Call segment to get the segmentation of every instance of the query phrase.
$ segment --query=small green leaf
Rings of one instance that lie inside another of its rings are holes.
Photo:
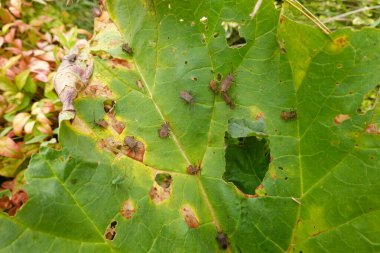
[[[27,81],[30,73],[31,72],[27,69],[23,71],[18,74],[15,78],[15,83],[19,91],[23,90],[24,87],[27,82]]]

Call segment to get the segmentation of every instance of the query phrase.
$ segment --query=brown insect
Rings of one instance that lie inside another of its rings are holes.
[[[218,234],[215,239],[216,239],[216,240],[218,244],[219,248],[224,250],[228,248],[229,244],[229,242],[227,236],[227,235],[222,232],[218,232]]]
[[[233,73],[232,75],[231,73],[227,75],[221,82],[221,90],[222,94],[224,92],[228,92],[231,86],[232,82],[234,78]]]
[[[234,109],[235,108],[235,104],[234,103],[229,96],[227,92],[221,92],[221,95],[226,104],[230,106],[231,109]]]
[[[215,80],[211,80],[209,84],[209,87],[212,92],[216,95],[218,94],[218,89],[217,82]]]
[[[141,80],[137,80],[136,83],[136,84],[140,90],[144,90],[144,85]]]
[[[104,120],[97,120],[99,121],[94,121],[95,125],[102,128],[106,128],[108,125],[108,123]]]
[[[169,135],[170,129],[169,127],[169,123],[165,122],[166,123],[162,124],[160,129],[158,129],[158,133],[160,138],[167,138]]]
[[[297,118],[297,114],[296,110],[292,110],[290,111],[282,111],[280,115],[281,119],[285,121],[293,120]]]
[[[122,50],[126,53],[131,56],[133,55],[133,51],[131,47],[130,47],[128,43],[123,43],[122,46]]]
[[[124,144],[132,151],[135,153],[138,153],[140,149],[139,144],[139,142],[132,136],[126,136],[124,140]]]
[[[94,119],[93,124],[94,122],[95,126],[102,128],[106,128],[108,125],[108,124],[105,120],[101,119],[102,120],[95,120],[95,112],[94,114]]]
[[[201,170],[200,165],[189,165],[187,168],[187,173],[191,175],[197,175]]]
[[[180,94],[180,98],[184,100],[187,104],[194,104],[195,100],[193,96],[192,96],[190,91],[181,91]]]

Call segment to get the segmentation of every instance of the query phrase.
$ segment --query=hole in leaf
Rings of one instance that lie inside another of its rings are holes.
[[[358,108],[357,112],[362,115],[366,114],[369,111],[374,109],[379,97],[380,93],[380,85],[377,85],[374,89],[370,90],[367,94],[364,95],[363,100],[360,107]]]
[[[107,228],[105,233],[104,236],[107,240],[113,240],[116,234],[116,230],[115,230],[117,223],[118,222],[114,221],[112,222],[111,222],[110,226]]]
[[[158,173],[155,178],[155,182],[159,185],[164,188],[168,188],[170,187],[172,182],[172,178],[170,174],[166,173]]]
[[[240,27],[240,25],[236,22],[232,22],[223,21],[222,24],[226,34],[225,35],[227,43],[230,48],[238,48],[242,47],[246,45],[246,40],[245,38],[240,36],[240,31],[239,33]]]
[[[103,102],[104,111],[107,113],[113,112],[114,111],[115,103],[113,100],[108,99]]]
[[[250,121],[242,119],[233,119],[229,121],[229,129],[225,136],[226,150],[225,158],[226,166],[226,170],[223,176],[224,180],[232,183],[245,194],[254,194],[256,188],[260,185],[268,170],[270,161],[270,157],[269,142],[265,134],[265,125],[262,117],[258,120],[254,121]]]
[[[213,35],[214,38],[217,38],[219,35],[218,31],[217,33],[216,31]]]
[[[222,232],[218,232],[218,234],[215,239],[216,239],[217,242],[220,249],[226,250],[228,248],[229,244],[228,238],[226,234]]]

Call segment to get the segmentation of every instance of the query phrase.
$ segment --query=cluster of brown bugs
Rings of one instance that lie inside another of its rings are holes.
[[[281,119],[285,121],[293,120],[297,118],[297,111],[295,110],[291,110],[289,111],[282,111],[280,115]]]
[[[221,96],[222,98],[228,106],[232,109],[236,106],[230,97],[228,93],[231,87],[234,77],[232,73],[230,73],[221,81],[220,90]],[[219,93],[219,89],[217,83],[217,81],[213,80],[211,80],[209,84],[209,87],[212,92],[216,95]]]

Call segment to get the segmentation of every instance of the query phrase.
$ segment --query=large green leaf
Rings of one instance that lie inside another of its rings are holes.
[[[0,240],[0,252],[218,252],[224,246],[222,233],[228,237],[229,252],[380,252],[379,148],[380,138],[375,128],[379,121],[379,107],[375,107],[380,79],[380,32],[371,28],[360,31],[344,30],[327,36],[314,27],[296,22],[279,14],[272,1],[264,0],[253,20],[249,15],[256,1],[110,1],[107,6],[115,26],[103,19],[90,49],[94,55],[95,69],[91,84],[93,92],[85,92],[76,100],[77,116],[74,122],[61,125],[60,136],[63,152],[44,149],[33,157],[26,176],[29,200],[14,218],[0,215],[0,224],[3,234]],[[262,184],[267,195],[253,198],[240,192],[236,186],[223,180],[225,169],[225,136],[229,119],[256,119],[265,121],[271,156],[271,163]],[[209,90],[209,82],[220,74],[223,78],[230,72],[234,72],[235,80],[229,93],[236,106],[233,110]],[[115,144],[110,152],[109,143],[122,142],[125,136],[133,136],[146,147],[142,163],[123,154]],[[240,36],[245,38],[246,44],[239,48],[228,48],[222,21],[225,26],[234,22],[240,24]],[[109,103],[109,98],[115,101],[115,119],[105,116],[103,102]],[[188,105],[179,98],[180,91],[190,90],[196,101]],[[169,138],[161,139],[156,131],[167,121],[171,130]],[[201,163],[201,173],[187,175],[187,166]],[[117,120],[126,125],[120,135],[111,127]],[[94,122],[106,118],[110,125],[104,130]],[[120,48],[127,42],[134,52],[130,56]],[[167,181],[156,183],[155,178],[163,178]]]

